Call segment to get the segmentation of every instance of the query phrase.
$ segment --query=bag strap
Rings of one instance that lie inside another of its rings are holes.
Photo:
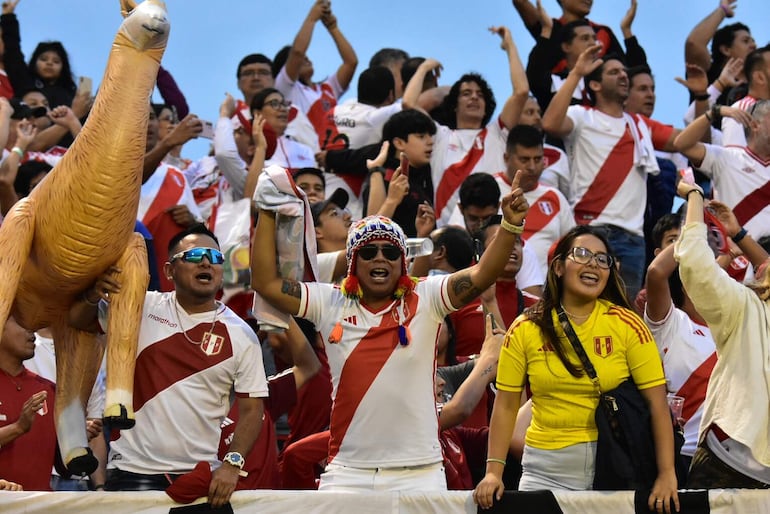
[[[574,350],[581,362],[586,373],[597,388],[601,391],[597,374],[595,369],[584,349],[579,338],[575,332],[564,309],[559,305],[556,309],[561,326],[565,334],[569,340]]]

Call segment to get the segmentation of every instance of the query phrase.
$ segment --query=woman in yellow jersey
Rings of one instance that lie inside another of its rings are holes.
[[[474,500],[483,508],[490,508],[494,497],[500,500],[503,490],[501,478],[522,392],[528,384],[532,394],[532,421],[526,433],[519,490],[587,490],[592,488],[598,434],[594,419],[600,393],[583,370],[575,351],[559,325],[555,308],[561,305],[595,368],[602,390],[612,390],[631,375],[650,407],[659,473],[648,501],[650,508],[659,512],[679,510],[670,414],[666,398],[665,379],[655,343],[645,324],[630,308],[624,293],[625,289],[606,240],[599,228],[577,225],[558,242],[548,271],[546,286],[542,299],[514,321],[508,331],[500,356],[497,380],[498,391],[490,424],[486,476],[474,491]]]

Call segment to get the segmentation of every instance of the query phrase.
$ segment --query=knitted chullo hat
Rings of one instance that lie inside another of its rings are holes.
[[[406,237],[403,231],[399,225],[388,218],[383,216],[372,215],[366,217],[351,225],[348,232],[348,236],[346,246],[346,255],[348,263],[347,273],[347,277],[355,277],[356,256],[359,248],[374,240],[387,240],[400,248],[402,255],[402,276],[407,274],[405,259],[407,251],[406,246]]]
[[[399,225],[387,217],[373,215],[364,218],[353,224],[349,229],[346,247],[346,255],[348,264],[347,273],[341,284],[341,291],[348,301],[359,301],[363,294],[356,273],[356,265],[358,250],[369,242],[379,240],[385,240],[397,246],[401,251],[401,275],[396,288],[393,294],[393,298],[401,301],[397,309],[399,321],[399,337],[401,344],[408,344],[409,340],[408,329],[401,324],[405,318],[403,297],[413,289],[417,280],[409,277],[406,266],[407,251],[405,234]],[[339,342],[342,334],[341,324],[337,323],[329,338],[332,343]]]

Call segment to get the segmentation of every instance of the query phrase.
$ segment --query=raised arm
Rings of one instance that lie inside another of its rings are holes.
[[[402,99],[403,109],[420,109],[419,102],[425,77],[429,73],[434,73],[438,74],[442,68],[441,62],[434,59],[428,58],[420,64],[415,72],[405,87]]]
[[[719,5],[708,15],[695,26],[687,37],[685,44],[685,62],[698,65],[707,71],[711,65],[711,56],[708,49],[708,43],[710,42],[722,21],[733,16],[737,0],[720,0]]]
[[[247,176],[244,187],[244,198],[253,199],[259,176],[263,170],[266,158],[267,150],[267,140],[264,134],[264,127],[265,121],[261,114],[255,113],[252,123],[252,138],[254,142],[254,154],[248,168]]]
[[[460,424],[472,413],[482,396],[488,384],[495,380],[497,368],[498,359],[504,336],[503,329],[492,329],[492,315],[488,314],[485,318],[485,339],[478,357],[471,372],[453,396],[442,408],[439,419],[441,431]]]
[[[247,175],[244,163],[239,154],[235,141],[233,127],[231,120],[235,112],[235,99],[227,92],[225,98],[220,106],[219,115],[215,128],[213,143],[215,159],[220,170],[233,189],[233,194],[236,198],[242,196],[244,192]]]
[[[358,63],[358,58],[352,46],[339,29],[336,16],[330,10],[322,16],[321,20],[332,38],[343,61],[337,72],[337,79],[343,90],[347,89],[355,73]]]
[[[525,26],[533,35],[537,33],[539,20],[536,7],[528,0],[512,0],[513,7],[514,7],[521,18]]]
[[[179,145],[183,145],[188,141],[199,136],[203,128],[202,123],[195,114],[190,114],[180,121],[168,135],[157,143],[155,147],[145,154],[144,158],[143,173],[143,183],[147,181],[156,170],[158,166],[171,149]]]
[[[366,166],[369,172],[369,190],[366,210],[364,214],[367,215],[378,212],[384,203],[387,196],[387,189],[384,175],[385,173],[384,166],[387,156],[390,143],[386,141],[382,143],[378,156],[373,159],[366,159]]]
[[[499,26],[488,29],[493,33],[498,34],[501,38],[501,47],[506,53],[508,60],[510,77],[512,88],[512,94],[506,101],[500,115],[500,119],[505,127],[510,129],[518,123],[522,111],[529,96],[529,84],[527,78],[526,72],[523,66],[516,46],[511,35],[510,31],[507,27]]]
[[[15,146],[8,156],[4,159],[0,165],[0,215],[5,216],[11,208],[19,199],[14,186],[15,181],[18,174],[18,169],[23,156],[32,140],[34,139],[36,132],[35,126],[25,120],[21,120],[16,128],[17,136]],[[0,117],[6,117],[2,106],[0,107]],[[7,101],[1,99],[0,105],[4,104],[7,105]]]
[[[708,202],[708,206],[715,214],[726,230],[728,235],[739,248],[755,268],[759,266],[769,258],[768,254],[762,246],[749,234],[745,230],[740,224],[733,212],[727,205],[717,201],[712,200]]]
[[[276,262],[276,214],[272,211],[260,209],[257,225],[252,245],[251,262],[251,285],[253,289],[272,305],[283,312],[293,315],[297,315],[300,307],[301,289],[301,283],[294,280],[281,278],[278,274]]]
[[[650,320],[657,322],[662,320],[669,311],[672,301],[668,280],[678,265],[673,257],[674,245],[671,244],[660,252],[653,260],[648,268],[646,277],[647,303],[645,308],[647,316]]]
[[[746,112],[741,109],[717,105],[715,104],[712,109],[707,111],[696,119],[678,134],[674,141],[674,150],[680,152],[684,155],[697,167],[701,165],[706,154],[706,146],[700,142],[704,135],[709,129],[714,115],[733,118],[744,126],[751,124],[751,116]]]
[[[293,81],[297,81],[299,77],[299,73],[311,41],[313,32],[316,22],[320,20],[325,13],[330,13],[328,0],[316,0],[307,16],[303,22],[294,40],[285,65],[286,74]]]
[[[594,44],[582,52],[573,68],[568,75],[566,79],[552,99],[543,116],[542,123],[544,130],[554,137],[562,138],[570,133],[574,127],[572,120],[567,115],[567,111],[571,103],[573,93],[585,76],[589,74],[604,62],[600,59],[595,59],[596,53],[602,49],[601,44]]]
[[[501,228],[477,264],[469,268],[451,274],[449,278],[449,299],[453,306],[457,308],[461,307],[475,298],[496,280],[508,261],[516,239],[523,232],[523,226],[529,207],[519,183],[522,171],[518,170],[512,182],[511,191],[501,199],[501,206],[503,217]]]

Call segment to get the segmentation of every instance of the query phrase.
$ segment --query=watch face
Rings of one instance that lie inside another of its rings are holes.
[[[241,461],[243,459],[241,455],[236,453],[234,453],[229,455],[229,458],[232,462],[237,463]]]

